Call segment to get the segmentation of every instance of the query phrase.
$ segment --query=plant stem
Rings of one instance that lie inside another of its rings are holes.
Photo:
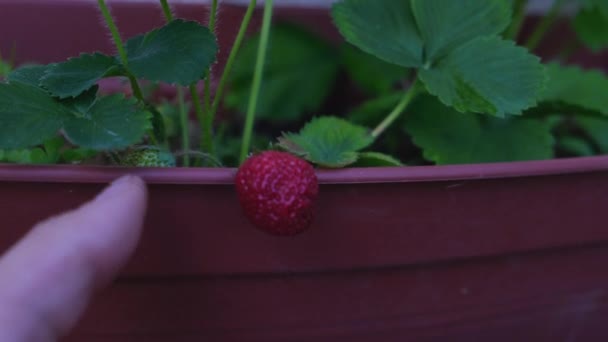
[[[211,11],[209,17],[209,28],[211,32],[215,33],[216,22],[218,5],[218,0],[213,0],[212,3]]]
[[[177,90],[178,104],[180,116],[180,124],[182,132],[182,148],[185,152],[190,149],[189,128],[189,123],[188,112],[185,105],[184,94],[182,87],[178,86]],[[187,154],[184,155],[183,163],[185,167],[190,167],[190,156]]]
[[[98,4],[107,26],[111,33],[114,42],[119,54],[121,61],[126,69],[128,66],[128,61],[126,51],[125,51],[123,42],[117,27],[106,3],[105,0],[98,0]]]
[[[243,41],[248,27],[257,4],[257,0],[251,0],[241,23],[239,31],[237,35],[223,71],[221,78],[216,91],[210,115],[210,120],[213,121],[216,115],[220,105],[226,83]]]
[[[526,16],[526,11],[528,3],[528,0],[514,0],[514,13],[512,21],[505,33],[505,38],[513,40],[517,40]]]
[[[183,89],[179,85],[177,90],[180,116],[180,123],[182,131],[182,142],[183,150],[189,150],[190,146],[188,117],[188,113],[185,108],[185,103]],[[189,89],[197,117],[198,121],[203,123],[205,114],[201,105],[201,101],[195,84],[191,84]],[[173,20],[173,15],[168,4],[167,0],[160,0],[166,20],[169,22]],[[188,167],[190,163],[190,159],[189,155],[184,155],[184,166]]]
[[[143,93],[136,78],[131,74],[129,72],[128,78],[133,91],[134,96],[141,102],[145,102],[144,98]]]
[[[210,96],[211,89],[210,80],[210,72],[206,71],[206,77],[204,83],[204,105],[203,114],[201,117],[201,128],[202,132],[200,146],[201,144],[201,150],[211,154],[213,150],[213,121],[210,114],[211,101]]]
[[[402,99],[398,104],[378,126],[372,131],[371,136],[375,138],[379,137],[389,126],[395,122],[408,106],[421,91],[422,88],[420,87],[418,79],[416,80],[405,93]]]
[[[169,22],[173,20],[173,15],[170,7],[167,1],[168,0],[160,0],[160,1],[164,15],[167,21]]]
[[[257,106],[263,75],[269,39],[273,10],[273,0],[265,0],[265,2],[261,33],[253,79],[251,94],[249,101],[246,117],[246,121],[242,141],[240,157],[240,163],[244,162],[248,155],[251,143],[254,122]]]
[[[563,0],[554,0],[552,7],[537,26],[529,38],[526,43],[526,47],[531,51],[535,50],[538,46],[544,37],[553,25],[559,16],[561,8],[565,1]]]
[[[198,121],[200,122],[204,122],[204,115],[205,115],[198,92],[196,85],[190,85],[189,88],[192,101]]]
[[[211,67],[205,72],[204,91],[204,114],[201,122],[200,122],[202,131],[201,140],[201,150],[211,154],[213,153],[213,119],[211,115]],[[209,30],[213,33],[215,33],[216,20],[218,4],[218,0],[213,0],[209,15]]]
[[[125,50],[123,42],[117,27],[108,7],[105,0],[98,0],[98,5],[107,26],[110,31],[115,46],[118,51],[119,56],[122,64],[127,73],[127,76],[130,82],[134,95],[139,101],[144,102],[143,94],[139,85],[136,79],[129,70],[127,54]]]
[[[141,89],[137,80],[130,71],[128,65],[128,57],[124,47],[124,44],[121,37],[115,22],[105,1],[106,0],[98,0],[98,5],[107,26],[110,31],[115,46],[117,50],[122,64],[126,72],[127,77],[129,80],[134,96],[140,103],[145,104],[145,100]],[[155,143],[158,142],[152,131],[149,134],[151,140]]]

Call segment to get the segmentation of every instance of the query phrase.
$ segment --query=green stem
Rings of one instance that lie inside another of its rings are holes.
[[[173,15],[170,7],[167,0],[160,0],[160,1],[164,15],[167,21],[169,22],[173,20]]]
[[[196,85],[190,85],[189,88],[192,101],[198,121],[203,123],[204,119],[204,115],[205,115],[198,92]]]
[[[182,148],[185,152],[190,149],[189,120],[188,115],[188,111],[185,104],[183,88],[178,86],[177,90],[178,104],[179,111],[180,117],[180,122],[182,137]],[[184,155],[183,163],[185,167],[190,167],[190,156],[187,154]]]
[[[526,47],[531,51],[535,50],[538,46],[544,37],[551,28],[559,16],[561,8],[565,1],[563,0],[554,0],[552,7],[537,26],[529,38],[526,43]]]
[[[206,78],[204,84],[204,114],[202,118],[201,125],[202,130],[201,143],[201,150],[202,150],[208,153],[213,153],[213,120],[211,116],[211,94],[210,73],[209,70],[206,74]]]
[[[134,96],[140,103],[146,105],[143,93],[136,78],[133,75],[129,69],[128,62],[128,57],[123,42],[116,24],[106,3],[105,0],[98,0],[98,5],[99,7],[105,22],[111,34],[115,46],[118,52],[122,65],[126,72],[126,75],[130,83]],[[150,139],[154,144],[158,144],[158,140],[155,136],[152,129],[148,134]]]
[[[210,115],[210,120],[213,121],[217,113],[229,75],[231,71],[245,36],[248,27],[257,4],[257,0],[251,0],[241,23],[239,31],[237,35],[223,71],[220,81],[216,90],[214,99]]]
[[[136,98],[141,102],[145,102],[144,98],[143,93],[136,78],[132,75],[129,72],[128,78],[135,97]]]
[[[372,131],[371,136],[375,138],[379,137],[389,126],[395,122],[408,106],[421,91],[422,88],[420,87],[418,79],[416,80],[405,93],[402,99],[398,104],[378,126]]]
[[[107,5],[105,0],[98,0],[98,4],[103,17],[107,26],[110,31],[111,35],[119,54],[122,63],[125,68],[128,68],[128,60],[127,56],[122,39],[113,18]]]
[[[205,72],[204,91],[204,114],[200,123],[202,132],[201,139],[201,150],[211,154],[213,153],[213,118],[211,115],[211,67]],[[215,34],[216,18],[217,16],[218,0],[213,0],[212,3],[209,15],[209,30]]]
[[[513,20],[508,28],[505,33],[505,38],[513,40],[517,40],[526,16],[526,11],[528,3],[528,0],[515,0],[513,5],[514,11]]]
[[[240,163],[244,162],[248,155],[251,143],[254,122],[264,69],[265,60],[267,51],[273,12],[273,0],[265,0],[265,5],[264,9],[261,33],[253,79],[251,94],[247,111],[240,156]]]
[[[218,0],[213,0],[212,3],[211,11],[209,17],[209,30],[214,33],[215,33],[216,22],[218,5]]]
[[[128,59],[126,51],[121,37],[117,27],[108,7],[105,0],[98,0],[98,5],[107,26],[110,31],[112,38],[119,55],[122,64],[127,73],[134,95],[139,101],[144,102],[143,94],[139,85],[136,79],[129,70],[128,63]]]

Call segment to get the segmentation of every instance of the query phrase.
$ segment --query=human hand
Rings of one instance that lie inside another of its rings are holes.
[[[69,332],[75,325],[95,292],[110,282],[132,254],[139,240],[147,202],[147,191],[143,180],[133,176],[126,176],[115,182],[94,199],[77,209],[39,223],[19,242],[0,258],[0,342],[55,341]]]

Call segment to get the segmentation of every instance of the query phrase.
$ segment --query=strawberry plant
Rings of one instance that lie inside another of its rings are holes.
[[[102,163],[137,167],[246,166],[247,157],[265,150],[279,150],[321,168],[396,166],[423,164],[451,164],[548,159],[565,156],[584,156],[608,153],[608,77],[601,70],[589,70],[567,62],[571,55],[582,48],[595,52],[608,48],[608,6],[605,0],[556,1],[528,35],[521,35],[528,0],[341,0],[334,3],[330,12],[336,28],[344,39],[337,45],[316,33],[290,23],[273,22],[273,0],[265,0],[260,33],[247,37],[247,30],[257,4],[252,0],[247,8],[223,70],[215,80],[213,71],[220,48],[215,35],[219,2],[212,0],[207,24],[175,18],[167,0],[159,1],[167,24],[124,41],[105,1],[98,0],[98,7],[114,43],[116,54],[85,53],[62,62],[45,65],[24,65],[13,70],[12,63],[0,63],[0,156],[2,162],[29,163]],[[537,51],[558,20],[567,20],[577,37],[571,41],[563,41],[557,54],[540,58]],[[101,92],[100,81],[106,78],[121,78],[130,85],[129,94]],[[176,99],[159,99],[149,96],[146,85],[170,84],[175,87]],[[259,225],[269,230],[283,231],[269,223],[277,212],[269,212]],[[289,170],[286,159],[266,160],[262,163]],[[561,8],[576,3],[575,15],[563,17]],[[286,219],[294,212],[288,212],[276,220]],[[289,211],[277,204],[276,211]]]

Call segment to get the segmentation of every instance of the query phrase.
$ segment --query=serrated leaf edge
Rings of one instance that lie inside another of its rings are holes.
[[[104,75],[100,78],[95,83],[104,78],[112,71],[113,71],[117,68],[123,68],[122,64],[116,56],[110,56],[98,51],[92,53],[82,53],[77,56],[71,57],[62,62],[48,64],[46,69],[42,77],[40,78],[38,86],[46,91],[54,97],[58,98],[61,100],[69,99],[73,99],[79,96],[85,92],[91,89],[95,84],[89,88],[76,95],[58,95],[52,92],[46,87],[44,85],[44,81],[48,80],[51,75],[53,69],[55,69],[60,65],[66,63],[85,57],[91,57],[95,58],[98,56],[105,57],[109,57],[113,59],[115,63],[114,65],[106,69]],[[124,75],[114,75],[117,76],[126,76]]]

